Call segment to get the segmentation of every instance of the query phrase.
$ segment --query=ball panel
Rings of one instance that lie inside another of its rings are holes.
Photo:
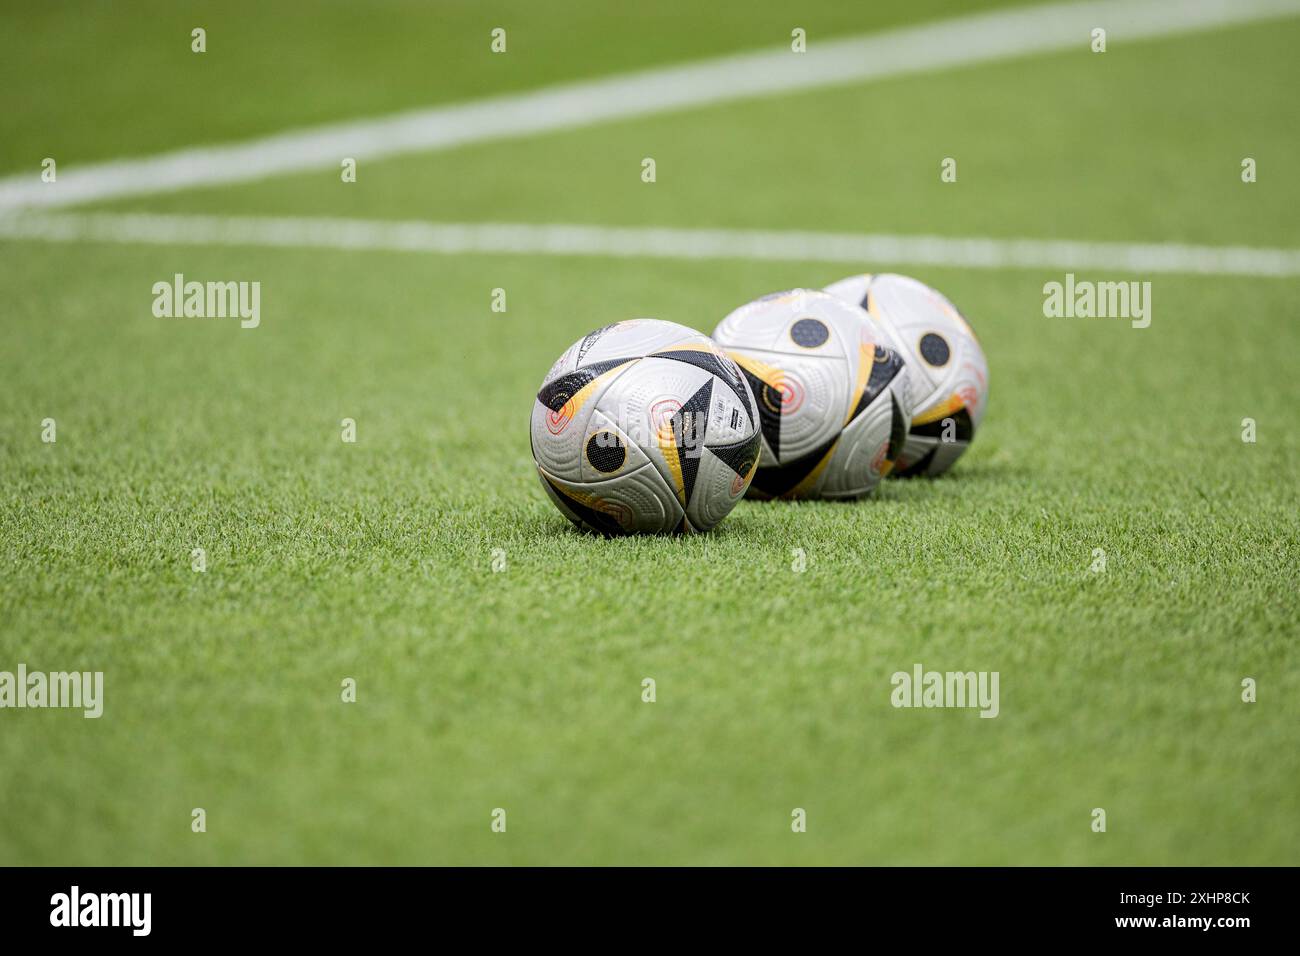
[[[737,309],[720,323],[716,334],[740,365],[755,394],[762,436],[762,458],[749,492],[752,497],[852,497],[867,493],[889,469],[902,444],[902,416],[894,413],[895,404],[910,410],[904,359],[882,343],[889,341],[859,308],[822,291],[794,290],[769,296]]]
[[[752,458],[748,469],[741,472],[706,446],[699,453],[693,491],[688,501],[686,512],[688,520],[698,530],[710,530],[722,520],[745,494],[755,470]]]
[[[741,399],[728,383],[715,378],[711,405],[709,411],[706,443],[710,445],[727,445],[755,438],[759,432],[755,414],[755,401],[746,383],[741,379],[740,386],[745,397]]]
[[[709,415],[709,427],[704,435],[702,445],[689,449],[687,453],[698,456],[694,490],[688,499],[687,515],[693,525],[702,530],[712,528],[730,511],[747,490],[756,470],[761,452],[761,435],[756,425],[736,400],[734,393],[715,380]]]
[[[584,432],[583,451],[580,481],[588,483],[602,481],[615,475],[630,472],[649,464],[649,458],[610,417],[604,414],[597,405],[593,410]]]
[[[684,513],[656,470],[648,462],[640,468],[606,480],[593,482],[571,482],[548,474],[539,467],[539,473],[552,498],[571,519],[586,528],[604,534],[665,533],[677,530]]]
[[[829,498],[853,498],[869,493],[889,469],[887,462],[893,420],[891,394],[886,394],[887,386],[876,395],[874,401],[843,430],[831,461],[820,494]]]
[[[698,332],[679,324],[650,319],[633,319],[612,324],[592,332],[573,347],[579,354],[578,367],[631,356],[641,357],[686,341],[699,339],[708,340]]]
[[[816,354],[851,359],[855,353],[860,329],[860,320],[853,309],[846,309],[842,301],[826,292],[813,289],[795,289],[766,296],[738,308],[723,319],[714,331],[713,338],[729,352],[740,351],[782,356]]]
[[[701,341],[687,341],[653,353],[650,357],[682,362],[695,366],[716,376],[728,387],[751,417],[754,413],[753,396],[740,369],[732,358],[714,343],[702,336],[698,336]]]
[[[600,402],[601,413],[616,422],[630,441],[641,449],[677,494],[681,505],[685,507],[688,480],[693,476],[692,462],[684,462],[679,450],[687,442],[697,441],[697,434],[706,429],[709,394],[700,394],[706,388],[710,393],[715,379],[711,373],[688,363],[648,356],[621,377],[618,387],[605,393]]]
[[[563,373],[543,386],[534,404],[531,422],[531,443],[534,460],[554,475],[571,479],[581,478],[588,424],[601,396],[619,377],[637,364],[635,359],[622,362],[613,362]]]

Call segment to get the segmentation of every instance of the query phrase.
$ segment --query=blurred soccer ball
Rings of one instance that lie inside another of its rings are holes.
[[[762,437],[762,458],[749,493],[755,497],[852,498],[867,494],[891,468],[902,447],[910,414],[903,357],[891,349],[860,309],[822,291],[797,289],[763,297],[732,312],[718,325],[713,337],[737,361],[755,394]]]
[[[945,471],[966,451],[984,414],[988,395],[988,372],[986,359],[971,327],[947,297],[913,278],[891,274],[850,276],[829,286],[825,290],[864,309],[887,337],[887,341],[906,358],[914,413],[895,475],[936,475]]]
[[[707,336],[680,325],[648,318],[615,323],[590,333],[570,347],[552,367],[534,401],[530,442],[543,486],[560,511],[581,527],[607,534],[701,531],[713,528],[745,494],[757,464],[760,440],[755,399],[738,368]]]

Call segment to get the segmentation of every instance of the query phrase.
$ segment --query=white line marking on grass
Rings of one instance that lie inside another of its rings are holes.
[[[61,158],[57,185],[40,182],[39,170],[0,179],[0,209],[24,206],[57,206],[261,179],[278,174],[337,167],[343,157],[370,160],[524,136],[683,109],[1071,49],[1086,53],[1091,28],[1105,26],[1112,49],[1134,40],[1182,34],[1229,25],[1300,14],[1300,0],[1101,0],[995,11],[869,35],[813,42],[805,54],[795,55],[786,50],[748,53],[380,117],[291,131],[241,143],[193,148],[147,157],[77,167],[75,157]]]
[[[614,227],[570,224],[470,224],[318,218],[233,217],[159,214],[71,213],[0,213],[0,237],[51,241],[205,245],[395,251],[415,253],[669,258],[692,260],[767,260],[846,263],[862,269],[889,264],[991,269],[1115,270],[1124,272],[1287,277],[1300,275],[1300,249],[1149,244],[1027,239],[964,238],[785,231]]]

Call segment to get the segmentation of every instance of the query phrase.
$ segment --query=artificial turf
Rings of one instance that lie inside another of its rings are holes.
[[[616,319],[646,314],[708,330],[734,305],[779,287],[826,284],[851,270],[825,264],[470,256],[1,241],[0,262],[0,669],[104,670],[105,714],[0,710],[0,863],[794,863],[1295,864],[1300,857],[1297,440],[1293,426],[1300,280],[1098,273],[1152,281],[1153,323],[1043,317],[1042,285],[1063,271],[924,269],[883,262],[944,289],[973,321],[990,362],[991,405],[970,452],[941,480],[890,481],[863,503],[742,503],[713,535],[609,541],[576,533],[543,496],[530,460],[526,422],[547,367],[580,334]],[[1049,57],[673,115],[364,166],[354,187],[318,174],[106,205],[111,209],[885,231],[1296,246],[1295,22]],[[343,6],[329,8],[294,34],[308,50],[348,49],[351,100],[293,94],[237,124],[244,133],[533,85],[523,66],[510,81],[432,61],[427,97],[380,69],[409,28],[350,43]],[[648,48],[611,13],[587,30],[596,73],[760,45],[763,38],[642,25]],[[151,285],[174,275],[262,282],[262,325],[153,317]],[[70,112],[58,135],[89,159],[231,137],[236,130],[163,112],[131,139],[94,111]],[[1000,672],[1001,714],[892,708],[890,675],[914,666]],[[122,88],[78,93],[75,56],[44,98],[144,96],[157,70],[154,27],[134,38],[145,63]],[[27,113],[3,172],[39,162],[45,120]],[[255,71],[226,76],[223,102],[255,103]],[[560,58],[536,54],[538,83],[561,78]],[[1240,183],[1238,161],[1258,154],[1260,182]],[[939,184],[938,160],[958,156],[959,182]],[[660,157],[658,183],[639,182],[643,155]],[[1258,702],[1241,702],[1242,678],[1258,681]],[[508,311],[491,312],[491,289],[507,289]],[[794,807],[808,811],[807,833],[790,831]],[[356,444],[340,441],[341,419],[357,421]],[[57,443],[41,442],[42,419],[57,420]],[[190,831],[194,807],[206,809],[207,833]],[[507,833],[489,829],[496,807],[508,811]],[[1107,810],[1107,833],[1090,829],[1095,807]],[[1242,418],[1256,420],[1257,442],[1242,442]],[[206,549],[207,571],[190,570],[193,548]],[[642,702],[642,679],[656,680],[656,702]],[[877,26],[860,12],[841,33]]]

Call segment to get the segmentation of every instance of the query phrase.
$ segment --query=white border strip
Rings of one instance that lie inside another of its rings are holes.
[[[861,269],[889,264],[996,269],[1111,270],[1141,274],[1170,273],[1272,277],[1300,277],[1300,249],[1117,243],[1060,240],[964,238],[781,231],[612,227],[569,224],[470,224],[318,218],[292,218],[93,213],[0,213],[0,238],[69,242],[93,242],[397,251],[410,253],[619,257],[645,257],[694,260],[759,260],[845,263]]]
[[[256,180],[280,174],[338,166],[343,157],[370,160],[530,135],[768,95],[783,94],[1063,50],[1087,51],[1092,28],[1106,27],[1111,47],[1144,38],[1175,35],[1274,18],[1300,15],[1300,0],[1096,0],[1001,10],[863,36],[832,40],[813,38],[805,55],[784,50],[744,54],[364,120],[326,125],[235,144],[191,148],[156,156],[77,167],[75,159],[61,159],[57,184],[42,183],[38,171],[0,179],[0,208],[58,206]]]

